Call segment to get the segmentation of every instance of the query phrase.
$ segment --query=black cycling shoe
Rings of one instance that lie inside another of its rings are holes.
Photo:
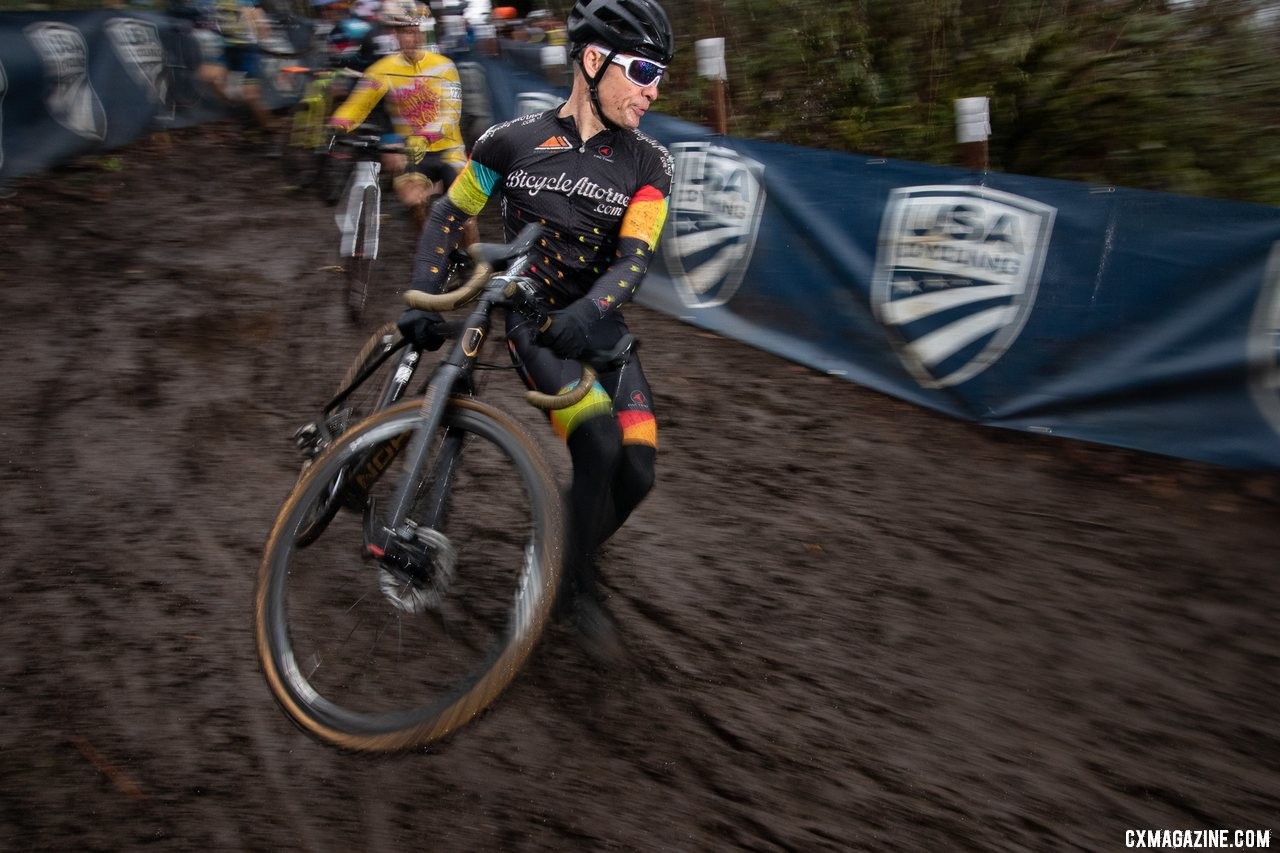
[[[592,593],[580,593],[574,597],[569,605],[569,621],[575,632],[579,645],[594,664],[603,668],[614,668],[625,659],[625,650],[617,624],[602,602]]]

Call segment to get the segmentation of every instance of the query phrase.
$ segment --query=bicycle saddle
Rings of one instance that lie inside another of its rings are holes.
[[[504,269],[509,262],[531,251],[541,232],[541,226],[535,222],[524,227],[512,242],[506,244],[488,243],[475,243],[467,248],[468,254],[479,263],[484,263],[496,270]]]

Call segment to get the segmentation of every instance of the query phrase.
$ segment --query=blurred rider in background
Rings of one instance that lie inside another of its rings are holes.
[[[257,0],[213,0],[213,19],[223,40],[223,61],[227,76],[214,84],[229,103],[242,102],[261,131],[269,132],[272,124],[271,117],[262,98],[259,80],[261,75],[260,44],[268,40],[271,35],[269,23]]]
[[[363,71],[380,59],[398,52],[399,47],[394,28],[385,26],[383,22],[382,0],[357,0],[353,7],[353,15],[369,25],[369,29],[360,42],[357,61],[352,67]],[[398,0],[388,0],[393,6]]]
[[[415,255],[413,287],[438,293],[448,277],[447,260],[458,241],[458,223],[477,214],[494,194],[501,194],[506,238],[511,239],[528,223],[542,223],[535,264],[528,272],[551,324],[541,332],[516,313],[507,318],[507,337],[514,364],[529,386],[550,394],[578,384],[583,373],[578,359],[588,352],[611,352],[629,331],[620,309],[631,300],[646,274],[666,218],[673,177],[672,159],[665,148],[637,128],[658,94],[658,85],[674,51],[673,34],[666,14],[655,0],[577,0],[566,23],[575,74],[568,102],[547,111],[493,126],[475,143],[467,169],[432,210]],[[598,595],[595,554],[654,486],[657,432],[651,392],[638,357],[633,352],[625,364],[606,366],[584,401],[550,415],[553,428],[566,442],[574,471],[567,501],[570,528],[565,580],[559,595],[559,612],[572,620],[592,657],[609,664],[622,651],[613,623]],[[428,349],[441,345],[440,315],[411,308],[400,319],[401,332]]]
[[[468,161],[461,135],[461,87],[457,69],[450,59],[426,49],[424,35],[427,7],[406,0],[388,0],[382,4],[381,23],[395,33],[398,51],[377,61],[367,69],[353,92],[328,121],[332,128],[349,133],[361,124],[379,102],[385,106],[396,135],[404,140],[404,153],[384,153],[383,168],[391,175],[398,198],[412,211],[420,231],[429,201],[449,187]],[[473,220],[467,224],[466,246],[476,240],[476,226]]]
[[[324,38],[330,66],[346,68],[362,71],[368,66],[359,64],[359,51],[364,40],[373,29],[374,25],[354,14],[346,0],[311,0],[321,16],[319,26],[325,29],[318,34]]]

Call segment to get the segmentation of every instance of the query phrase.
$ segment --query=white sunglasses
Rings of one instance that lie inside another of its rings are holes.
[[[657,84],[661,79],[666,70],[665,65],[641,57],[625,54],[617,54],[611,57],[611,62],[621,67],[626,78],[633,84],[640,87],[646,87]],[[608,57],[611,51],[607,48],[592,44],[592,48],[604,56]]]

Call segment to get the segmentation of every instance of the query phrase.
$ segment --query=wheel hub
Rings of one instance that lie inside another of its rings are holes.
[[[377,558],[379,565],[379,586],[385,597],[398,609],[415,615],[440,608],[455,573],[456,553],[447,536],[432,528],[415,526],[410,523],[393,538],[380,555],[376,546],[369,546],[369,553]]]

